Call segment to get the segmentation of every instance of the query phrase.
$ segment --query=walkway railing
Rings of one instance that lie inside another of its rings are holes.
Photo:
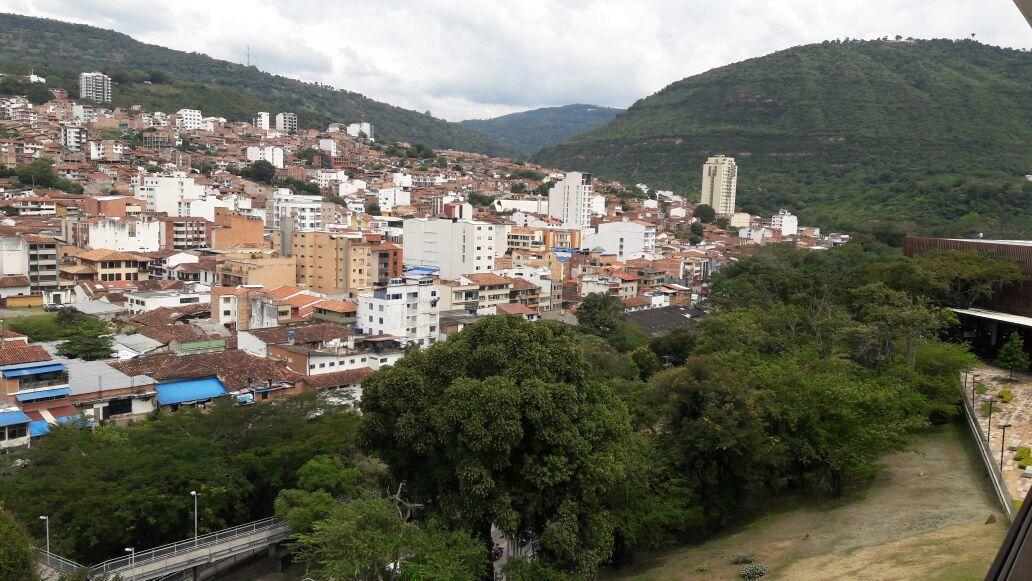
[[[968,397],[968,392],[965,388],[965,392],[962,397],[965,416],[967,423],[976,442],[980,457],[989,475],[992,487],[1008,519],[1012,520],[1016,511],[1017,506],[1008,488],[993,452],[989,447],[987,436],[977,418],[976,411]]]
[[[210,555],[219,553],[222,545],[234,540],[264,532],[271,533],[261,541],[266,543],[268,537],[272,537],[274,532],[281,532],[284,536],[289,533],[289,527],[285,521],[276,517],[268,518],[206,534],[194,539],[180,541],[109,560],[90,568],[91,575],[107,575],[124,571],[130,571],[151,564],[197,553],[199,549],[209,549],[194,558],[185,560],[181,565],[185,568],[191,566],[189,563],[205,554]]]
[[[63,575],[67,575],[85,568],[84,566],[75,562],[37,547],[33,547],[37,553],[37,562],[49,568],[54,570]]]

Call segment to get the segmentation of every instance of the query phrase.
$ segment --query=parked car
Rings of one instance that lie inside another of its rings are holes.
[[[56,303],[47,303],[42,306],[45,311],[52,312],[57,311],[61,309],[61,305]]]

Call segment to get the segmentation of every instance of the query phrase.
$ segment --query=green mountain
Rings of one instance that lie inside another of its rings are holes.
[[[27,72],[31,66],[36,73],[46,77],[49,85],[67,89],[76,96],[78,72],[98,70],[108,73],[118,83],[112,88],[115,105],[140,104],[149,109],[170,112],[183,108],[200,108],[206,115],[217,115],[232,120],[250,120],[256,111],[294,111],[302,128],[325,128],[329,122],[367,121],[373,123],[379,139],[398,139],[440,147],[496,154],[509,153],[508,148],[456,124],[373,100],[356,93],[274,75],[246,66],[212,58],[203,54],[178,51],[139,42],[124,34],[89,26],[9,14],[0,14],[0,72]]]
[[[507,145],[521,154],[530,155],[544,148],[557,145],[572,137],[601,125],[613,119],[622,109],[579,104],[542,108],[510,114],[490,119],[477,119],[461,121],[460,125]]]
[[[810,224],[885,234],[891,240],[908,231],[940,235],[1032,237],[1032,184],[1022,176],[1032,173],[1032,53],[989,46],[972,41],[910,41],[827,42],[793,48],[685,78],[640,101],[611,122],[536,155],[535,161],[572,170],[579,169],[631,183],[644,182],[654,187],[675,188],[698,200],[701,167],[707,156],[723,153],[736,157],[739,164],[738,206],[746,211],[769,215],[780,208],[792,209]]]

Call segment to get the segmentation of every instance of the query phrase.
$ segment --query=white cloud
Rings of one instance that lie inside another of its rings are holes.
[[[898,35],[926,38],[962,38],[976,32],[978,40],[998,45],[1032,49],[1029,27],[1010,0],[864,0],[705,0],[466,0],[352,0],[347,2],[255,0],[239,1],[154,0],[144,3],[127,0],[0,0],[0,10],[92,24],[126,33],[144,41],[244,63],[249,45],[253,64],[276,74],[327,83],[394,104],[454,120],[497,115],[529,108],[578,102],[624,107],[674,81],[722,65],[801,44],[836,38],[869,38]]]

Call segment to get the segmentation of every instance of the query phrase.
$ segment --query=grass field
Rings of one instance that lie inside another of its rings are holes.
[[[831,579],[922,579],[955,580],[981,579],[992,560],[1008,526],[988,486],[968,434],[961,425],[950,425],[916,436],[909,449],[885,457],[885,467],[860,498],[827,507],[786,509],[761,519],[741,529],[701,545],[679,548],[641,560],[635,567],[606,576],[612,579],[658,580],[687,579],[738,579],[738,567],[727,562],[732,552],[751,552],[771,569],[766,579],[818,580]],[[985,524],[992,514],[997,522]]]
[[[57,313],[40,311],[40,314],[11,318],[4,320],[4,327],[11,330],[26,335],[33,341],[52,341],[62,338],[63,329],[58,324],[56,320]]]

